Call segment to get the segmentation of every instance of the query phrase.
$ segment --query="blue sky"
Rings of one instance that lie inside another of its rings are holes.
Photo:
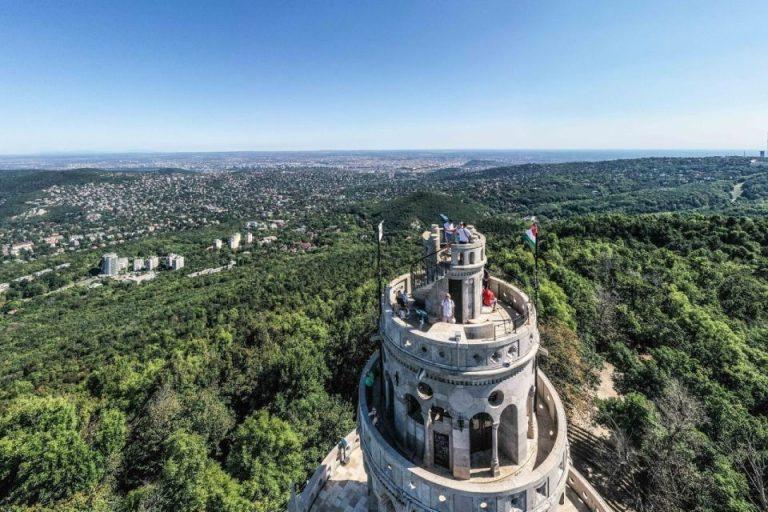
[[[347,1],[261,2],[119,1],[58,1],[0,0],[0,154],[58,151],[161,151],[440,148],[548,149],[563,148],[756,148],[763,145],[768,129],[768,1],[517,1],[489,2]]]

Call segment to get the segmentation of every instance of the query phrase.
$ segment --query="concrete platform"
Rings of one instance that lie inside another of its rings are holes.
[[[367,478],[362,459],[362,450],[357,446],[349,455],[349,461],[346,465],[339,467],[329,479],[316,499],[310,510],[312,512],[367,512]],[[568,488],[566,495],[566,504],[560,507],[560,512],[590,512],[589,508],[580,500],[575,492]]]

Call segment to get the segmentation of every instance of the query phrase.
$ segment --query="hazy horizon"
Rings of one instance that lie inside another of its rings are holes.
[[[383,172],[404,169],[420,171],[464,167],[476,169],[511,165],[606,161],[641,158],[686,158],[755,155],[756,151],[748,153],[743,150],[697,150],[693,149],[663,150],[589,150],[583,149],[561,150],[468,150],[447,149],[443,150],[328,150],[306,151],[238,151],[216,152],[140,152],[39,154],[35,155],[0,156],[0,171],[23,170],[66,170],[86,168],[109,170],[146,170],[162,168],[176,168],[188,170],[224,170],[315,167],[340,168],[369,172]]]

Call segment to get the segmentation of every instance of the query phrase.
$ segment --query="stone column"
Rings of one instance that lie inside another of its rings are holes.
[[[534,426],[535,416],[536,412],[534,408],[535,406],[535,402],[533,394],[534,392],[532,387],[528,397],[528,401],[526,405],[528,425],[527,426],[527,439],[534,439]]]
[[[432,468],[434,464],[434,445],[433,424],[431,410],[428,409],[425,415],[424,430],[425,439],[424,442],[424,450],[423,463],[426,468]]]
[[[498,449],[498,439],[499,423],[494,421],[492,429],[492,444],[491,463],[491,467],[493,476],[499,476],[500,474],[499,462]]]
[[[469,424],[469,420],[462,419],[463,425],[462,429],[458,429],[456,419],[454,422],[451,439],[452,444],[453,470],[454,477],[461,480],[466,480],[470,479],[470,467]]]
[[[405,440],[407,436],[406,431],[406,423],[407,411],[405,403],[402,397],[395,391],[394,402],[394,415],[393,422],[396,438],[401,444],[405,444]]]

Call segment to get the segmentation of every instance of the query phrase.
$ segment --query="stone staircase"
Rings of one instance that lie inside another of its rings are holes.
[[[608,475],[602,467],[604,454],[610,451],[610,447],[605,439],[596,436],[588,430],[575,425],[569,424],[568,429],[568,436],[573,464],[600,493],[604,500],[617,512],[635,512],[629,505],[633,500],[631,489],[629,481],[623,478],[618,479],[614,476]]]

